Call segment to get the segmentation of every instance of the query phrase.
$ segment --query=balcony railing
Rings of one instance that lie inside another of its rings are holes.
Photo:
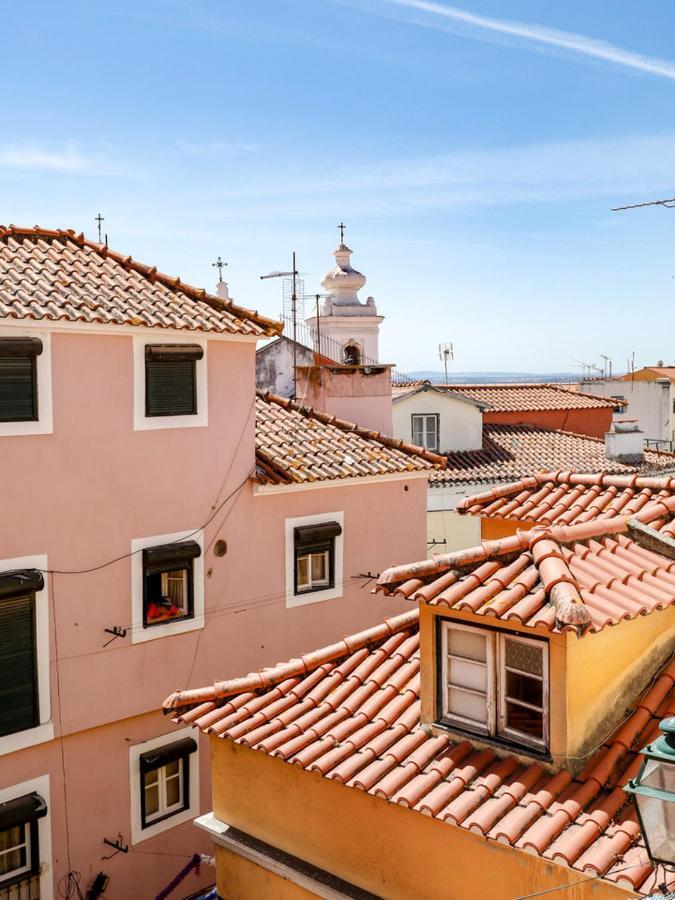
[[[0,885],[0,900],[39,900],[40,896],[40,877],[38,873],[33,875],[27,875],[20,880],[6,886]]]

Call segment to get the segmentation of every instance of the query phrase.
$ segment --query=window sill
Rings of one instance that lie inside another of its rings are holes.
[[[323,590],[317,591],[313,591],[290,596],[286,600],[286,608],[292,608],[302,606],[334,599],[339,599],[343,597],[343,589],[341,585]]]
[[[169,620],[132,630],[132,643],[138,643],[190,632],[204,628],[204,617],[203,613],[190,618],[175,620]]]
[[[45,420],[32,420],[28,421],[10,421],[0,422],[0,437],[7,436],[21,436],[51,434],[53,431],[52,422]]]
[[[185,428],[208,427],[208,417],[206,413],[196,413],[198,414],[171,416],[144,417],[136,419],[135,426],[135,431],[151,430]]]
[[[9,754],[36,745],[53,740],[54,736],[54,724],[50,722],[29,729],[0,737],[0,756]]]
[[[502,750],[509,751],[515,755],[550,763],[553,759],[549,750],[527,744],[521,744],[504,738],[500,736],[494,736],[467,729],[463,729],[459,726],[440,720],[430,724],[430,729],[433,736],[458,736],[482,747],[496,747]]]
[[[141,843],[171,829],[187,822],[191,822],[198,816],[199,812],[198,808],[194,807],[189,808],[168,817],[162,819],[153,824],[149,825],[145,828],[141,828],[140,824],[132,829],[132,836],[131,843],[134,845]]]

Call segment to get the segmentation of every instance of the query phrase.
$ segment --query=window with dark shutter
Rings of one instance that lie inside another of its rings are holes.
[[[35,619],[35,592],[43,587],[42,575],[36,570],[24,570],[0,574],[0,673],[0,737],[31,728],[39,724]]]
[[[201,546],[193,541],[185,541],[143,549],[144,601],[144,619],[143,624],[145,628],[168,623],[175,620],[192,618],[194,614],[194,584],[193,561],[201,555]]]
[[[147,345],[145,351],[146,397],[145,410],[147,417],[188,415],[197,415],[196,362],[203,358],[203,349],[197,345]]]
[[[42,353],[42,342],[36,338],[0,338],[0,422],[38,421],[36,357]]]
[[[141,826],[145,828],[179,813],[188,808],[190,804],[189,787],[190,755],[198,749],[195,739],[186,738],[145,753],[140,756]]]
[[[296,595],[325,590],[335,586],[335,539],[343,532],[338,522],[327,522],[314,525],[301,526],[294,528],[294,551],[295,559],[294,582],[294,591]]]

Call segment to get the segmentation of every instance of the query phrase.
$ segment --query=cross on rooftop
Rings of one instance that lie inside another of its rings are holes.
[[[223,283],[222,274],[223,267],[226,267],[229,263],[222,261],[220,254],[216,261],[212,263],[212,267],[217,267],[219,274],[219,282]]]
[[[344,230],[346,227],[345,225],[342,221],[338,226],[338,227],[340,231],[340,245],[344,244]]]
[[[102,222],[106,219],[99,212],[93,221],[97,221],[98,229],[98,242],[101,243],[102,241]]]

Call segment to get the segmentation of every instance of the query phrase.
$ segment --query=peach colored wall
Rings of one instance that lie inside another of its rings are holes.
[[[297,397],[305,403],[320,410],[377,431],[387,435],[393,435],[392,414],[391,376],[389,368],[374,374],[367,374],[359,369],[337,370],[326,367],[309,369],[298,367]]]
[[[528,411],[508,412],[484,411],[483,420],[485,424],[526,424],[581,434],[604,439],[605,433],[609,431],[612,421],[613,409],[596,408],[590,409]]]
[[[66,769],[76,786],[69,789],[71,867],[83,872],[101,867],[102,836],[129,835],[128,742],[121,753],[111,737],[118,727],[132,740],[131,723],[148,721],[147,738],[171,731],[170,724],[153,713],[172,689],[206,684],[295,656],[408,608],[404,602],[374,596],[348,577],[425,555],[426,480],[421,478],[256,496],[248,477],[254,463],[254,344],[208,341],[209,427],[133,432],[133,368],[132,337],[54,333],[52,340],[54,432],[51,436],[2,437],[3,479],[3,515],[0,519],[0,559],[47,553],[51,569],[82,569],[129,553],[131,539],[197,528],[211,515],[215,505],[243,482],[243,488],[205,530],[206,628],[133,645],[128,635],[104,648],[106,627],[131,624],[131,564],[128,558],[91,574],[49,576],[50,614],[51,710],[57,736],[62,721]],[[332,511],[344,512],[345,597],[291,609],[285,609],[285,518]],[[63,846],[63,796],[57,785],[60,768],[59,743],[54,742],[0,757],[0,787],[55,771],[51,802],[56,879],[68,871]],[[107,863],[118,873],[108,898],[139,896],[133,886],[146,877],[154,886],[156,873],[175,873],[185,861],[135,852]],[[190,854],[203,845],[197,829],[180,826],[157,839],[158,846],[180,844],[180,853]],[[227,540],[228,554],[217,559],[210,548],[217,536]],[[61,708],[57,714],[56,637],[58,642]],[[97,812],[92,821],[92,796]],[[207,753],[200,763],[208,769]]]

